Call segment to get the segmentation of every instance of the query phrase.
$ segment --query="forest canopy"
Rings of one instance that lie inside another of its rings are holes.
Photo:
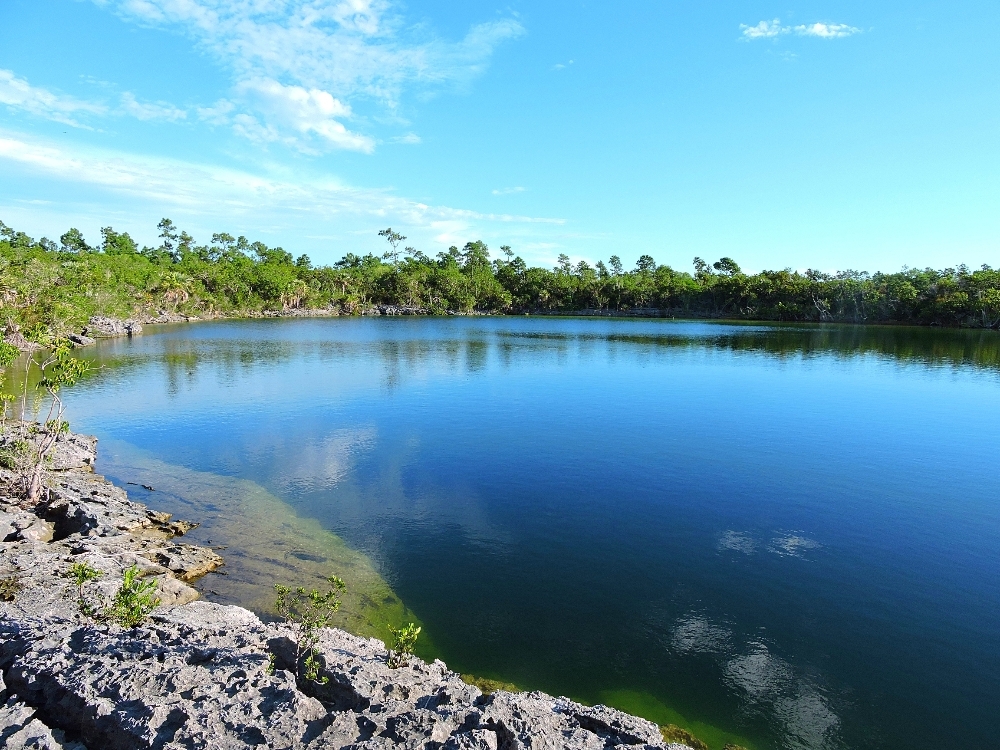
[[[560,254],[555,268],[530,267],[505,244],[496,258],[484,242],[474,241],[430,256],[404,244],[406,237],[390,228],[378,233],[387,241],[383,256],[348,254],[331,266],[314,266],[309,257],[225,233],[213,235],[209,244],[199,244],[167,218],[158,224],[160,245],[142,248],[127,234],[106,226],[93,244],[73,227],[58,240],[34,239],[0,222],[0,313],[8,326],[43,327],[56,334],[79,330],[92,315],[142,318],[167,312],[192,316],[236,316],[307,309],[335,309],[344,314],[361,314],[377,306],[396,306],[430,314],[465,313],[568,313],[589,312],[760,320],[908,324],[1000,328],[1000,271],[985,265],[974,271],[963,265],[942,270],[906,268],[896,273],[794,271],[787,269],[747,274],[729,257],[710,263],[695,257],[691,273],[657,263],[651,255],[643,253],[633,269],[626,269],[617,255],[591,265]]]

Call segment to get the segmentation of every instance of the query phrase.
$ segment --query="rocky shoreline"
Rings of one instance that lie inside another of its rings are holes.
[[[70,434],[58,442],[48,476],[46,498],[36,507],[26,507],[10,489],[17,477],[0,467],[0,747],[68,750],[216,748],[349,748],[359,750],[394,747],[459,750],[512,750],[548,748],[583,750],[680,750],[685,746],[665,744],[657,725],[604,706],[591,707],[540,693],[482,692],[438,661],[429,664],[414,658],[404,667],[389,669],[383,642],[325,629],[318,645],[321,683],[295,679],[293,630],[283,624],[266,623],[246,609],[201,601],[190,582],[224,564],[213,550],[177,541],[191,526],[128,499],[127,493],[93,472],[97,440]],[[92,586],[94,595],[113,596],[126,568],[136,565],[156,586],[161,602],[144,624],[130,630],[80,613],[76,587],[67,576],[71,564],[85,562],[103,574]],[[7,443],[10,431],[0,434],[0,449]]]

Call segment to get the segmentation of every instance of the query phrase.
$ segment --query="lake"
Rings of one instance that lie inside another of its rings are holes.
[[[419,654],[442,658],[455,670],[593,703],[604,702],[690,729],[716,749],[730,741],[754,748],[994,748],[1000,745],[1000,503],[997,466],[1000,443],[1000,334],[993,332],[610,319],[486,317],[235,321],[152,327],[136,339],[105,341],[81,353],[104,367],[66,394],[72,427],[102,438],[98,469],[145,502],[203,524],[189,538],[225,548],[226,567],[199,582],[206,598],[268,610],[273,582],[310,582],[337,572],[349,580],[343,623],[356,631],[383,634],[386,624],[411,620],[423,625]]]

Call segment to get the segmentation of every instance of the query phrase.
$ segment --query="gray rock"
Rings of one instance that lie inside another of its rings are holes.
[[[383,305],[376,305],[361,312],[366,316],[395,316],[418,315],[425,315],[429,312],[424,308],[413,306]]]
[[[161,606],[169,607],[183,605],[193,602],[199,598],[198,591],[175,578],[167,576],[162,576],[157,579],[157,590],[156,595],[159,599]]]
[[[489,730],[483,730],[475,729],[465,732],[459,732],[451,736],[446,743],[444,747],[450,750],[498,750],[498,738],[496,732]]]
[[[142,324],[138,321],[130,319],[121,320],[104,316],[92,316],[83,332],[84,337],[103,338],[139,335],[142,331]]]
[[[26,541],[48,542],[52,540],[55,528],[53,523],[42,519],[35,519],[31,524],[19,531],[18,537]]]
[[[14,541],[19,531],[20,526],[17,523],[17,515],[0,510],[0,542]]]
[[[84,347],[96,344],[96,340],[82,334],[70,333],[72,334],[67,335],[67,339],[73,343],[75,347]]]
[[[77,742],[66,742],[64,733],[59,730],[52,730],[35,717],[35,711],[24,704],[16,701],[12,701],[0,708],[0,746],[12,750],[86,750],[85,746]]]

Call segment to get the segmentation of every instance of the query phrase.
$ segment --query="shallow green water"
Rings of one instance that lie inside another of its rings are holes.
[[[758,748],[986,748],[996,746],[994,707],[1000,704],[1000,510],[995,481],[1000,431],[1000,337],[994,332],[718,324],[664,321],[497,318],[224,322],[162,328],[132,340],[105,342],[83,355],[108,366],[68,394],[73,426],[103,437],[99,469],[118,481],[152,484],[153,494],[129,487],[139,499],[205,523],[191,538],[228,546],[226,574],[203,579],[206,596],[265,609],[277,577],[316,579],[334,567],[354,582],[344,624],[360,632],[380,633],[387,622],[417,619],[424,625],[424,656],[441,656],[455,669],[593,702],[606,702],[690,729],[716,747],[735,741]]]

